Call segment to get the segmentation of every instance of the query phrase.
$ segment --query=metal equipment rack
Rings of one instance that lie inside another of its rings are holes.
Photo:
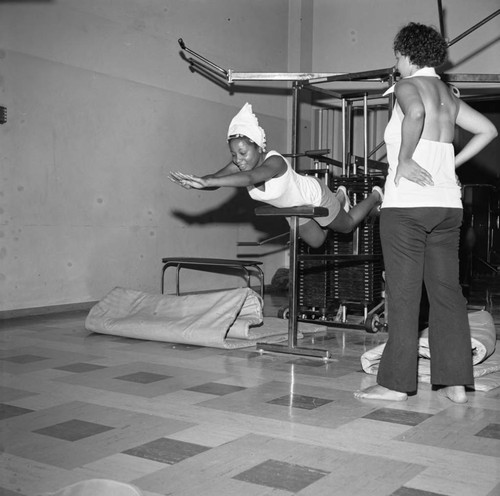
[[[329,350],[297,345],[298,322],[320,321],[327,325],[346,327],[348,323],[347,310],[351,304],[352,294],[338,287],[345,279],[362,278],[362,298],[356,295],[356,303],[362,307],[360,320],[353,326],[375,332],[380,327],[376,317],[383,304],[381,266],[382,260],[379,248],[377,223],[367,224],[366,228],[358,228],[351,239],[336,233],[332,234],[327,243],[327,252],[315,253],[303,246],[298,238],[298,218],[320,216],[325,214],[312,207],[299,207],[292,209],[277,209],[273,207],[261,207],[255,211],[259,215],[285,215],[291,217],[289,243],[290,261],[288,339],[286,344],[257,343],[257,349],[267,351],[330,359]],[[231,84],[240,81],[290,81],[292,93],[291,152],[290,156],[292,167],[297,170],[298,144],[298,130],[300,91],[305,89],[323,94],[341,100],[343,116],[342,133],[343,150],[341,163],[337,163],[328,157],[322,157],[322,162],[342,168],[342,176],[334,177],[329,166],[325,171],[328,180],[336,181],[348,177],[352,181],[362,181],[361,191],[354,194],[366,194],[370,182],[384,176],[382,168],[374,174],[370,172],[374,164],[369,158],[383,143],[370,152],[367,145],[367,122],[366,115],[369,97],[367,92],[346,96],[317,85],[335,82],[369,82],[386,83],[384,89],[395,81],[395,75],[392,68],[352,73],[262,73],[240,72],[223,69],[187,47],[183,40],[179,39],[181,48],[196,58],[187,59],[193,71],[225,78]],[[354,157],[348,148],[352,102],[362,98],[365,118],[364,131],[364,154],[362,158]],[[444,78],[448,83],[500,83],[500,74],[446,74]],[[450,46],[499,14],[499,10],[450,42]],[[325,291],[323,296],[310,294],[310,286],[320,285]],[[319,275],[321,282],[314,280],[321,265],[328,269]],[[393,97],[389,96],[389,113],[393,105]],[[332,311],[336,304],[340,305],[336,313]],[[358,169],[363,169],[363,175],[357,176]],[[382,93],[370,97],[382,98]],[[321,173],[321,169],[309,172]],[[442,10],[440,5],[440,19],[442,19]],[[375,169],[381,165],[375,162]]]

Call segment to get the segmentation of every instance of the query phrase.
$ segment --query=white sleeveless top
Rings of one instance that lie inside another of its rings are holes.
[[[266,159],[270,156],[277,155],[283,158],[287,165],[287,170],[282,176],[270,179],[265,182],[265,191],[262,191],[253,185],[246,187],[251,198],[261,201],[276,207],[281,208],[309,205],[319,206],[321,202],[322,194],[321,186],[316,178],[302,175],[299,174],[293,170],[288,160],[276,151],[269,151],[266,155]]]
[[[455,151],[452,143],[445,143],[424,139],[420,139],[412,157],[417,163],[431,174],[434,184],[433,186],[421,186],[405,178],[401,178],[398,187],[394,182],[401,143],[402,111],[397,102],[396,103],[390,120],[385,130],[384,139],[386,146],[389,168],[384,190],[385,195],[382,208],[394,207],[398,208],[429,207],[462,208],[461,191],[455,177]],[[410,77],[421,76],[439,77],[432,68],[422,68]],[[393,91],[393,86],[386,94]]]

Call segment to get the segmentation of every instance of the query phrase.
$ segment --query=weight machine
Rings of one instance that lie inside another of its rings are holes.
[[[351,202],[356,203],[369,194],[373,185],[382,183],[388,165],[370,158],[384,143],[368,150],[368,100],[383,98],[383,91],[338,93],[327,88],[329,82],[367,82],[379,84],[384,90],[395,82],[396,76],[392,67],[377,70],[351,73],[265,73],[239,72],[223,69],[186,46],[183,40],[179,39],[180,47],[195,58],[187,59],[193,71],[225,78],[231,84],[241,81],[282,81],[291,83],[292,99],[291,147],[290,159],[292,167],[297,171],[297,158],[306,155],[313,159],[315,168],[299,172],[323,177],[332,190],[348,181]],[[322,358],[327,361],[331,356],[329,350],[305,346],[298,346],[298,322],[313,322],[335,327],[364,329],[370,332],[377,332],[385,324],[380,318],[384,313],[382,270],[382,258],[378,236],[378,221],[365,222],[359,226],[351,236],[331,232],[323,248],[313,251],[298,239],[298,217],[312,218],[326,215],[325,209],[309,206],[281,209],[268,206],[256,208],[256,215],[286,216],[291,218],[289,238],[290,265],[288,319],[288,339],[286,344],[257,343],[258,350]],[[342,155],[340,161],[328,156],[329,148],[299,154],[298,133],[300,94],[303,90],[311,91],[341,102],[342,122]],[[352,149],[352,124],[355,107],[361,101],[363,111],[363,157],[357,157]],[[445,74],[443,79],[449,83],[500,83],[500,74]],[[450,46],[500,13],[500,9],[450,42]],[[353,320],[349,314],[350,307],[356,307],[356,315]],[[389,96],[388,113],[393,109],[393,96]],[[353,291],[353,287],[360,289],[361,293]]]

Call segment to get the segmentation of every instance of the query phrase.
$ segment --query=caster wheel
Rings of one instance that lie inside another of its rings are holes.
[[[368,316],[365,322],[365,330],[369,333],[378,333],[381,328],[383,327],[383,323],[380,320],[380,318],[378,314],[373,314]]]
[[[285,307],[281,307],[278,311],[278,315],[277,313],[278,318],[285,319],[289,319],[289,307],[287,306],[283,306]]]

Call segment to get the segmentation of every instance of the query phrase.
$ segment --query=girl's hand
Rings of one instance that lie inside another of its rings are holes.
[[[405,161],[400,161],[397,167],[396,174],[394,181],[397,187],[401,178],[405,178],[422,186],[430,186],[434,185],[432,177],[430,173],[420,166],[413,159]]]
[[[202,178],[192,175],[185,174],[180,172],[170,172],[170,180],[177,184],[178,184],[187,189],[195,188],[196,189],[202,189],[206,187],[206,181]]]

